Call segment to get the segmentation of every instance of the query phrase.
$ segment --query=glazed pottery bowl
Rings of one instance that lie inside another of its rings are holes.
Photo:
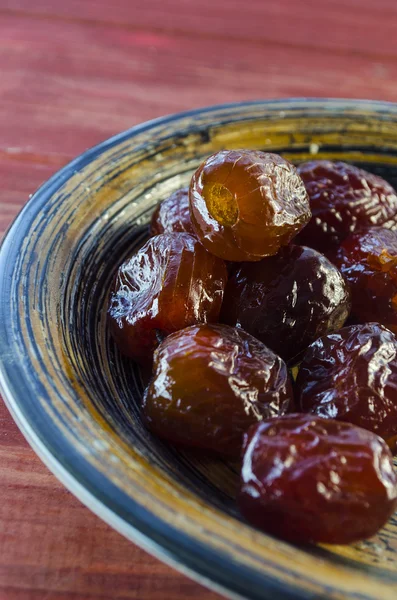
[[[243,521],[236,510],[234,498],[238,476],[235,465],[174,449],[151,435],[142,425],[139,408],[143,387],[142,376],[134,364],[121,356],[107,333],[106,307],[110,284],[117,265],[146,239],[148,221],[156,203],[186,183],[203,158],[222,148],[252,148],[276,151],[295,162],[314,156],[351,161],[381,175],[397,186],[397,106],[380,103],[331,100],[284,100],[215,107],[168,117],[136,127],[86,152],[59,172],[32,197],[9,230],[0,251],[0,317],[1,385],[4,397],[17,423],[46,464],[86,505],[121,532],[156,555],[232,598],[266,599],[319,598],[369,600],[397,598],[397,523],[393,518],[375,539],[348,547],[296,547],[254,530]]]

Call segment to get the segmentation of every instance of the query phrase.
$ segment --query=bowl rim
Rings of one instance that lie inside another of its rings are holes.
[[[281,99],[221,104],[177,113],[147,121],[109,138],[86,151],[60,169],[33,194],[9,227],[0,245],[0,390],[7,406],[19,428],[31,446],[54,475],[91,510],[115,529],[153,555],[206,586],[233,598],[296,600],[312,598],[312,594],[262,572],[260,576],[249,569],[213,552],[211,557],[205,545],[169,525],[138,504],[116,487],[78,452],[66,437],[58,434],[58,439],[54,436],[48,414],[30,401],[32,390],[25,379],[12,346],[12,338],[9,326],[10,316],[9,297],[12,273],[18,257],[18,248],[24,238],[32,219],[70,177],[88,165],[100,155],[111,148],[159,125],[164,125],[201,114],[247,107],[289,107],[309,108],[316,105],[339,112],[366,107],[377,113],[397,115],[397,104],[379,101],[323,98],[283,98]],[[316,597],[325,599],[328,595]]]

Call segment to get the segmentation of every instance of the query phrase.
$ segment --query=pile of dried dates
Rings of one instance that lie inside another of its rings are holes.
[[[349,164],[318,159],[296,167],[278,155],[259,151],[223,150],[209,157],[194,173],[189,188],[178,190],[156,207],[150,226],[151,237],[143,247],[120,266],[110,295],[109,314],[110,329],[121,351],[142,365],[151,365],[153,375],[142,400],[142,416],[149,430],[170,443],[241,460],[241,475],[238,504],[246,520],[265,531],[291,541],[346,544],[374,535],[390,517],[397,506],[397,478],[391,455],[397,443],[397,193],[384,179]]]

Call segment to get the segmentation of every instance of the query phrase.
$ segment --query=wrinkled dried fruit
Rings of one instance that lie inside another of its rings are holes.
[[[192,223],[198,237],[204,246],[212,253],[226,260],[235,261],[257,261],[264,257],[276,254],[281,246],[287,245],[309,220],[311,215],[308,198],[304,186],[293,165],[278,155],[257,151],[243,150],[220,151],[207,159],[193,175],[189,192]]]
[[[285,413],[292,406],[292,389],[285,363],[262,343],[243,331],[222,325],[197,325],[177,332],[166,338],[156,351],[154,359],[153,378],[146,391],[143,400],[143,413],[148,427],[159,436],[173,443],[210,450],[231,457],[240,456],[243,434],[251,424],[265,418]]]
[[[346,421],[374,432],[392,444],[392,438],[397,437],[397,338],[391,331],[376,323],[370,323],[363,325],[356,325],[344,328],[336,333],[321,338],[312,344],[304,355],[296,382],[297,403],[301,412],[309,412],[322,417]]]
[[[312,415],[293,414],[266,420],[252,427],[246,437],[239,498],[240,509],[249,522],[269,533],[297,543],[314,542],[336,544],[348,544],[374,535],[386,522],[396,508],[397,500],[397,478],[390,451],[384,441],[373,433],[343,422],[323,419]]]
[[[150,227],[150,235],[152,236],[164,233],[185,232],[195,235],[190,216],[189,204],[188,187],[176,191],[158,205],[152,216]]]
[[[341,162],[333,162],[326,160],[306,162],[298,166],[298,171],[305,184],[310,200],[310,205],[313,216],[311,220],[296,240],[298,244],[306,245],[326,253],[336,248],[351,233],[360,227],[377,226],[383,226],[387,228],[397,228],[397,193],[391,185],[380,177],[352,165]]]
[[[397,333],[397,232],[381,228],[372,228],[354,233],[344,241],[334,257],[334,261],[348,282],[352,293],[352,317],[358,322],[377,321]]]
[[[225,263],[220,259],[208,253],[195,237],[186,233],[176,233],[159,235],[152,238],[130,259],[120,266],[110,299],[109,316],[113,335],[122,352],[139,362],[146,363],[151,361],[153,352],[163,338],[170,333],[196,323],[218,321],[227,275]]]
[[[242,263],[231,277],[227,285],[221,315],[221,321],[233,326],[241,327],[270,347],[285,360],[292,361],[316,339],[322,335],[342,327],[349,313],[350,307],[350,296],[346,283],[337,268],[325,257],[313,249],[292,245],[281,250],[278,255],[266,258],[256,263]]]

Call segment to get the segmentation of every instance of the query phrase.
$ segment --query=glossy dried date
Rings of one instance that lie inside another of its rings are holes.
[[[208,253],[195,237],[186,233],[161,234],[152,238],[130,259],[120,266],[110,299],[109,316],[112,333],[122,352],[143,364],[150,363],[154,350],[163,338],[170,333],[196,323],[218,321],[219,314],[227,278],[227,272],[225,264],[222,260]]]
[[[285,360],[290,362],[301,354],[318,337],[343,326],[350,309],[350,295],[346,283],[337,268],[324,256],[313,249],[292,245],[281,250],[276,256],[266,258],[256,263],[243,263],[236,268],[227,285],[221,315],[221,321],[233,326],[241,327],[270,347]]]
[[[183,232],[189,233],[195,235],[190,216],[189,203],[188,188],[183,188],[176,191],[158,205],[152,216],[150,227],[150,235],[152,236],[164,233]]]
[[[389,448],[382,439],[372,433],[347,423],[324,419],[312,415],[293,414],[267,420],[252,427],[245,439],[245,450],[241,474],[241,487],[238,502],[242,512],[249,522],[267,532],[293,542],[302,543],[313,542],[335,544],[348,544],[374,535],[386,522],[395,510],[397,502],[397,478]]]
[[[387,228],[397,228],[397,193],[391,185],[382,178],[352,165],[338,161],[319,160],[304,163],[298,166],[298,171],[306,187],[310,200],[310,205],[313,216],[311,220],[296,240],[298,244],[306,245],[326,253],[336,249],[347,236],[358,228],[372,226],[383,226]]]
[[[311,217],[308,198],[302,181],[293,165],[278,155],[259,151],[243,150],[225,150],[210,156],[199,168],[192,177],[189,193],[192,224],[199,239],[208,251],[226,260],[233,261],[257,261],[264,257],[276,254],[281,247],[288,244],[295,235],[301,230]]]
[[[304,355],[296,382],[296,394],[297,404],[302,412],[309,412],[318,416],[346,421],[371,431],[382,437],[394,448],[394,439],[397,435],[397,338],[391,331],[376,323],[346,327],[335,333],[321,338],[312,344]]]
[[[205,449],[227,456],[236,457],[240,456],[243,434],[251,424],[267,417],[283,414],[292,407],[292,388],[285,363],[262,343],[243,331],[223,325],[207,325],[192,326],[168,336],[157,350],[154,359],[153,378],[145,393],[142,407],[145,420],[149,428],[160,437],[176,444]]]
[[[370,321],[377,321],[397,333],[397,232],[382,228],[372,228],[365,230],[359,231],[351,235],[342,243],[333,260],[349,283],[352,295],[352,316],[356,322],[362,323]]]

